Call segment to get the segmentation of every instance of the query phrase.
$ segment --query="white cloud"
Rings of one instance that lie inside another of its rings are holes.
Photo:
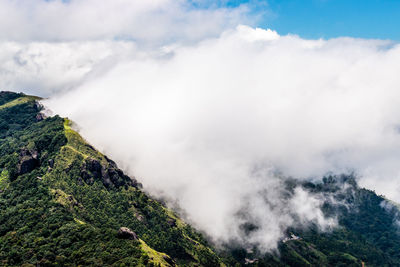
[[[139,177],[148,191],[178,204],[187,218],[217,242],[235,240],[247,245],[257,244],[262,250],[274,248],[288,226],[316,223],[325,230],[336,222],[323,217],[319,207],[324,199],[296,188],[289,199],[276,172],[300,178],[319,177],[329,171],[340,173],[355,169],[361,177],[360,183],[400,202],[400,184],[398,162],[400,147],[399,129],[400,113],[400,79],[397,73],[400,66],[400,46],[389,42],[344,38],[328,40],[305,40],[297,36],[279,36],[275,31],[245,26],[232,27],[239,22],[250,23],[248,5],[227,9],[200,3],[203,9],[193,9],[187,2],[170,0],[146,1],[45,1],[0,0],[0,88],[52,96],[45,104],[55,112],[71,118],[80,125],[82,134],[92,143],[113,158],[129,173]],[[250,220],[259,228],[247,236],[243,234],[242,225]]]
[[[138,41],[152,45],[175,41],[193,41],[212,35],[216,36],[224,29],[235,25],[240,22],[252,23],[253,19],[245,15],[251,10],[248,4],[233,8],[213,7],[205,4],[201,9],[193,8],[189,1],[178,0],[115,0],[109,1],[87,0],[71,0],[67,1],[57,0],[50,1],[38,0],[27,1],[21,0],[0,0],[0,40],[11,41],[73,41],[82,40],[125,39]]]
[[[155,57],[151,54],[115,65],[107,72],[86,81],[76,89],[45,103],[53,110],[78,122],[85,137],[114,158],[129,172],[139,177],[149,191],[176,201],[192,222],[217,240],[227,241],[232,238],[260,245],[265,249],[273,248],[286,227],[298,223],[316,222],[323,228],[334,224],[317,210],[322,200],[297,189],[291,203],[282,197],[285,193],[274,173],[277,169],[285,175],[301,178],[318,177],[329,171],[340,173],[355,169],[364,177],[361,182],[368,181],[370,169],[379,172],[373,188],[380,188],[379,179],[392,178],[393,173],[380,173],[380,163],[385,162],[396,171],[400,148],[398,129],[400,114],[399,78],[396,73],[400,66],[400,47],[386,42],[350,39],[316,40],[305,40],[295,36],[279,36],[276,32],[240,26],[235,30],[226,31],[218,38],[207,39],[195,45],[171,47],[169,57]],[[243,238],[240,225],[250,219],[256,221],[259,227],[257,234]],[[243,209],[248,210],[243,220],[239,215]],[[391,197],[400,199],[397,190]]]
[[[59,43],[37,42],[22,43],[12,42],[0,42],[0,89],[5,90],[24,91],[22,92],[44,96],[48,96],[52,93],[70,89],[79,83],[90,73],[101,70],[96,68],[101,61],[102,68],[108,67],[116,61],[122,61],[126,56],[141,55],[136,50],[135,44],[128,42],[93,41],[91,42],[63,42]]]

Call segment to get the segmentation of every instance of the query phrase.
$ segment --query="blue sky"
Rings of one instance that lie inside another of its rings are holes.
[[[364,38],[371,38],[400,40],[400,0],[280,0],[254,1],[233,0],[228,2],[228,5],[233,6],[246,2],[255,3],[259,10],[266,9],[267,11],[259,26],[276,30],[281,34],[293,33],[299,35],[304,38],[329,38],[342,36],[346,36]]]

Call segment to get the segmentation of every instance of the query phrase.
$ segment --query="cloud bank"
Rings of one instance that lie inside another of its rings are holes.
[[[239,23],[254,24],[268,11],[265,5],[251,2],[229,7],[222,1],[190,0],[120,0],[110,1],[84,0],[35,0],[31,1],[17,0],[0,0],[0,87],[4,90],[12,90],[41,95],[46,97],[55,92],[68,90],[86,78],[87,75],[95,70],[96,74],[118,61],[139,57],[144,53],[149,53],[155,56],[162,54],[176,46],[192,44],[211,37],[217,37],[225,30],[234,27]],[[263,9],[255,11],[260,5]]]
[[[316,223],[325,230],[334,225],[334,221],[323,217],[319,209],[322,200],[297,188],[289,199],[277,174],[307,179],[318,178],[328,172],[341,173],[355,170],[361,177],[362,186],[374,181],[369,187],[400,201],[398,190],[387,190],[398,186],[398,162],[400,147],[399,129],[400,109],[400,78],[396,73],[400,66],[400,46],[388,42],[343,38],[328,40],[305,40],[295,36],[280,36],[274,31],[242,26],[226,31],[219,38],[211,38],[194,45],[171,48],[165,55],[156,57],[152,54],[117,64],[101,75],[90,78],[73,90],[49,100],[45,104],[52,110],[79,123],[82,134],[96,146],[116,160],[126,170],[140,179],[148,191],[178,204],[190,221],[217,241],[227,242],[232,239],[266,249],[274,248],[288,226]],[[246,236],[242,226],[248,222],[256,222],[257,230]]]
[[[262,250],[274,249],[288,227],[315,224],[326,231],[336,224],[334,219],[324,217],[320,209],[323,200],[322,196],[309,194],[300,188],[286,190],[281,177],[291,176],[302,179],[318,179],[327,172],[341,173],[355,171],[360,177],[361,184],[400,202],[400,181],[398,163],[400,152],[399,124],[400,120],[400,77],[397,73],[400,66],[400,45],[385,41],[342,38],[327,40],[306,40],[296,36],[282,36],[271,30],[236,25],[240,23],[252,24],[261,13],[254,14],[250,4],[227,8],[204,1],[174,1],[170,0],[136,1],[121,0],[111,1],[76,0],[66,1],[20,1],[0,0],[0,85],[2,89],[21,91],[51,97],[43,103],[52,111],[76,121],[84,137],[118,162],[128,173],[137,177],[151,194],[167,199],[169,204],[178,206],[185,217],[217,243],[236,241],[246,246],[258,245]],[[250,233],[244,228],[250,224],[257,226]]]
[[[174,41],[196,41],[212,35],[217,36],[222,30],[235,25],[240,22],[253,23],[257,20],[257,16],[248,16],[252,9],[250,4],[239,5],[233,8],[225,7],[219,3],[224,1],[207,2],[202,1],[164,0],[119,0],[107,1],[87,0],[55,0],[49,1],[35,0],[31,1],[17,0],[0,0],[0,40],[11,41],[62,41],[113,40],[117,39],[139,41],[153,46],[162,43]]]
[[[26,43],[16,42],[0,42],[0,88],[8,90],[22,91],[27,93],[46,97],[56,92],[68,90],[80,83],[86,76],[90,76],[96,69],[100,73],[102,68],[111,66],[115,62],[124,58],[130,55],[137,54],[136,45],[130,42],[92,41],[86,42],[60,42],[56,43],[42,42],[30,42]]]

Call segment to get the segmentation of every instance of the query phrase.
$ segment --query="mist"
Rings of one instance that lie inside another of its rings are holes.
[[[293,35],[283,36],[273,30],[254,27],[259,18],[269,14],[267,5],[255,13],[252,7],[257,1],[229,8],[205,1],[133,1],[121,0],[99,4],[91,0],[75,1],[33,1],[27,4],[22,1],[0,0],[0,86],[2,90],[22,91],[46,97],[42,102],[48,113],[69,117],[86,140],[118,163],[125,172],[139,180],[149,194],[161,199],[218,245],[235,241],[245,247],[257,246],[262,251],[272,251],[284,237],[287,228],[315,225],[322,231],[328,231],[336,226],[336,218],[325,218],[320,208],[325,200],[323,195],[309,194],[299,186],[288,192],[284,184],[287,176],[302,180],[320,180],[325,173],[356,173],[359,184],[400,203],[400,171],[398,161],[400,157],[400,75],[400,45],[390,41],[347,38],[309,40]],[[257,226],[250,234],[243,229],[249,223]]]
[[[93,41],[77,42],[59,42],[55,43],[45,42],[9,42],[0,42],[0,59],[2,63],[0,66],[0,88],[10,90],[47,97],[57,92],[66,91],[73,88],[79,84],[86,76],[90,76],[98,66],[99,69],[97,73],[107,65],[107,68],[115,62],[137,51],[135,44],[130,42]],[[99,66],[100,62],[102,67]]]
[[[275,248],[288,226],[317,224],[323,231],[335,226],[335,218],[325,218],[320,210],[323,199],[307,193],[298,187],[288,200],[280,177],[294,177],[300,179],[320,179],[325,173],[358,173],[360,184],[399,201],[397,176],[400,140],[398,130],[400,110],[400,79],[397,74],[400,63],[400,49],[398,45],[384,41],[343,38],[328,40],[305,40],[296,36],[282,36],[271,30],[239,26],[235,29],[224,31],[219,38],[210,38],[195,45],[178,46],[156,56],[150,54],[114,65],[101,75],[89,78],[71,91],[55,96],[44,102],[49,109],[76,122],[82,135],[94,145],[117,161],[123,169],[140,180],[149,193],[168,200],[169,205],[179,207],[186,219],[208,235],[218,244],[234,240],[266,250]],[[241,229],[246,222],[255,222],[259,229],[248,236]]]

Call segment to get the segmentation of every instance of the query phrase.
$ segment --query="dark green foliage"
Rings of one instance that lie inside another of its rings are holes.
[[[4,104],[20,97],[24,95],[20,93],[18,93],[4,91],[0,91],[0,106]]]
[[[353,176],[342,176],[340,177],[330,177],[325,179],[323,183],[317,185],[318,190],[324,192],[333,192],[337,201],[341,201],[342,205],[328,204],[325,208],[326,214],[333,213],[338,215],[338,220],[341,228],[335,230],[330,234],[318,234],[310,232],[304,232],[305,238],[319,247],[324,253],[333,252],[341,253],[341,255],[348,253],[361,260],[366,262],[367,266],[400,266],[400,238],[398,226],[395,223],[395,216],[380,206],[385,199],[369,190],[358,188]],[[343,187],[346,183],[347,185],[345,191]],[[339,258],[335,256],[330,258]]]
[[[361,266],[363,261],[366,266],[400,266],[400,232],[396,223],[398,210],[395,206],[393,212],[383,209],[380,204],[386,199],[369,190],[358,188],[354,175],[345,175],[341,176],[326,176],[321,183],[315,183],[307,182],[302,184],[294,180],[288,180],[288,189],[301,186],[313,194],[320,194],[325,195],[327,200],[322,208],[326,217],[337,217],[339,225],[330,231],[322,232],[314,225],[306,228],[288,229],[287,233],[293,233],[302,239],[288,241],[279,245],[279,250],[272,254],[262,255],[258,253],[249,254],[242,250],[231,254],[235,259],[243,264],[245,258],[260,258],[254,265],[259,266]]]
[[[75,266],[80,264],[85,265],[97,265],[110,264],[124,258],[133,257],[137,262],[144,261],[141,257],[141,252],[136,243],[118,240],[116,236],[116,230],[98,228],[88,225],[82,225],[75,222],[71,213],[59,204],[52,201],[52,197],[46,187],[40,184],[36,176],[37,170],[29,175],[19,177],[11,183],[12,190],[6,190],[1,197],[2,205],[0,212],[0,263],[11,265],[19,265],[26,263],[45,265],[51,265],[58,262]]]
[[[8,108],[0,109],[0,138],[4,138],[13,135],[15,132],[20,131],[27,127],[36,121],[36,114],[38,113],[39,109],[35,102],[31,100],[31,102],[24,103],[20,105],[16,105]]]
[[[75,133],[65,128],[65,120],[57,116],[38,121],[37,116],[41,108],[33,99],[0,109],[0,125],[6,125],[0,136],[0,265],[17,266],[28,263],[33,265],[48,266],[58,265],[65,266],[89,265],[98,266],[110,265],[129,266],[167,264],[159,259],[153,259],[157,251],[165,253],[174,259],[178,264],[189,265],[197,264],[209,266],[219,266],[220,260],[207,245],[204,239],[176,217],[158,202],[148,197],[118,169],[114,163],[96,151]],[[117,232],[120,227],[129,227],[151,248],[155,250],[152,256],[142,249],[141,241],[117,239]],[[18,173],[24,155],[21,151],[37,157],[39,164],[32,170],[24,174]],[[1,103],[16,99],[22,95],[0,94]],[[110,179],[109,183],[104,184],[104,179]],[[83,173],[87,176],[87,180],[82,178]],[[88,167],[89,163],[95,166]]]
[[[66,120],[57,116],[43,119],[37,116],[41,110],[34,98],[20,94],[0,92],[0,135],[0,266],[19,266],[23,264],[42,266],[103,266],[107,265],[124,266],[143,266],[168,265],[166,254],[180,266],[220,266],[222,260],[229,266],[361,266],[363,261],[366,266],[400,266],[400,242],[399,229],[395,222],[399,213],[395,206],[392,211],[380,207],[385,199],[371,191],[359,188],[353,176],[326,176],[321,183],[301,182],[294,179],[286,179],[288,198],[295,188],[301,186],[310,193],[326,196],[326,201],[322,208],[325,216],[337,218],[339,226],[327,232],[321,232],[315,225],[305,228],[288,229],[287,234],[294,234],[301,238],[280,243],[277,251],[265,254],[260,253],[255,247],[251,252],[233,244],[217,256],[203,237],[157,201],[142,192],[138,183],[129,179],[114,163],[85,142],[77,133],[70,129]],[[128,227],[136,233],[140,240],[127,240],[116,238],[119,227]],[[25,173],[21,172],[21,165],[27,154],[36,156],[38,164]],[[253,231],[258,226],[249,223],[243,226],[244,233]]]

